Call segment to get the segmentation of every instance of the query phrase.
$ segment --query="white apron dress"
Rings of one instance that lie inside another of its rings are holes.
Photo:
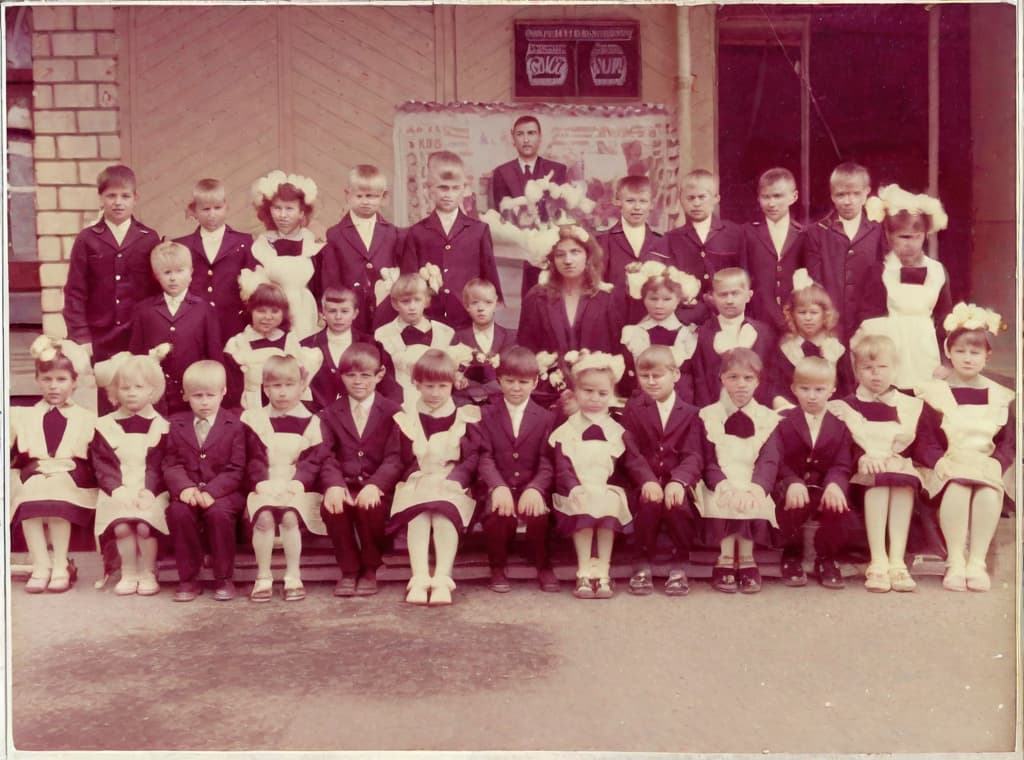
[[[635,362],[641,353],[651,346],[651,339],[648,331],[657,327],[662,327],[670,331],[678,330],[673,345],[669,347],[673,354],[677,367],[680,367],[695,354],[697,342],[696,325],[683,325],[675,315],[659,322],[647,316],[637,324],[624,326],[621,333],[621,342],[629,351]]]
[[[399,317],[377,328],[374,334],[374,338],[391,358],[395,371],[395,379],[403,392],[402,405],[414,408],[419,396],[411,377],[413,366],[426,351],[431,348],[444,349],[448,348],[454,339],[455,331],[446,324],[431,320],[431,345],[417,344],[407,345],[402,338],[402,332],[409,325]]]
[[[299,338],[295,332],[290,332],[285,335],[284,349],[273,347],[252,348],[252,342],[265,339],[251,325],[247,325],[242,332],[229,339],[223,351],[232,357],[242,370],[244,383],[241,404],[243,409],[259,409],[263,406],[262,391],[262,373],[265,362],[271,356],[291,355],[297,357],[302,356]],[[302,396],[303,400],[312,400],[311,392],[307,389]]]
[[[284,291],[289,303],[291,330],[300,340],[318,331],[318,311],[315,299],[308,287],[314,273],[313,257],[319,252],[324,244],[316,241],[313,233],[307,228],[301,228],[302,253],[297,256],[279,256],[272,243],[280,236],[275,232],[264,233],[255,240],[251,248],[253,255],[264,269],[267,277]]]

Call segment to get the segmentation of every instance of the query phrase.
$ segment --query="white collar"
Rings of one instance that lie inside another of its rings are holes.
[[[690,222],[694,229],[704,234],[701,236],[705,238],[710,229],[712,222],[712,217],[708,216],[705,220],[697,222],[693,221]]]
[[[326,335],[328,343],[332,343],[351,342],[352,336],[351,326],[349,329],[342,333],[335,333],[328,329],[327,328]]]
[[[517,405],[510,403],[507,399],[503,399],[507,408],[513,418],[523,414],[529,402],[529,397],[521,403]]]
[[[434,418],[443,418],[449,416],[457,410],[453,400],[449,398],[445,403],[435,410],[431,410],[424,405],[421,399],[416,401],[416,409],[419,414],[425,415]]]
[[[443,227],[450,229],[457,217],[459,212],[458,207],[456,209],[450,212],[442,212],[439,210],[435,209],[435,213],[437,216]]]
[[[472,327],[474,333],[478,334],[487,335],[493,335],[494,331],[494,322],[485,327],[481,329],[474,323]]]
[[[115,419],[126,419],[136,415],[148,419],[153,419],[158,415],[151,403],[147,405],[147,406],[137,412],[130,412],[121,407],[115,410],[112,414]]]
[[[739,328],[743,323],[745,319],[745,314],[738,315],[737,317],[729,318],[722,316],[720,313],[717,317],[720,327],[723,329],[727,327],[734,328]]]
[[[264,406],[264,410],[270,418],[292,417],[300,419],[306,419],[312,416],[311,412],[299,401],[295,406],[288,410],[282,411],[276,409],[271,405]]]
[[[132,221],[132,217],[130,217],[123,222],[118,224],[113,223],[104,217],[104,221],[106,225],[116,237],[123,238],[130,226]]]
[[[304,241],[305,228],[301,226],[298,226],[295,231],[287,235],[283,235],[279,231],[275,230],[268,231],[267,237],[270,242],[273,242],[277,240]]]
[[[579,414],[582,421],[585,425],[595,424],[601,427],[610,419],[610,414],[606,412],[594,418],[589,416],[581,411]]]
[[[656,405],[663,410],[670,409],[674,406],[676,399],[676,393],[674,389],[673,389],[669,396],[663,401],[655,401]]]
[[[396,318],[396,320],[399,324],[399,332],[403,332],[406,327],[412,327],[425,334],[433,328],[433,322],[424,316],[420,321],[414,324],[410,324],[401,319],[401,317]]]
[[[648,316],[641,320],[638,326],[646,330],[649,330],[655,327],[662,327],[671,330],[682,328],[682,324],[676,315],[673,314],[663,320],[656,320]]]
[[[204,419],[209,423],[211,428],[213,427],[220,412],[220,409],[218,408],[214,415],[208,418],[202,418],[197,415],[193,412],[193,428],[197,425],[199,421]]]
[[[274,329],[270,336],[264,336],[260,333],[251,325],[246,325],[243,331],[244,337],[251,342],[257,340],[265,340],[276,341],[286,334],[285,332],[279,328]]]
[[[170,296],[168,293],[164,292],[163,295],[167,304],[170,305],[180,305],[188,293],[187,289],[182,293],[175,297]]]
[[[226,225],[222,225],[217,229],[212,231],[208,231],[204,228],[200,226],[200,235],[203,240],[219,240],[223,238],[226,230]]]
[[[787,230],[790,224],[790,215],[787,214],[779,220],[775,222],[765,217],[765,222],[768,228],[776,230]]]
[[[880,402],[891,406],[895,404],[889,402],[896,400],[895,394],[898,392],[895,386],[891,386],[886,390],[876,396],[868,390],[862,385],[858,385],[854,394],[859,400],[867,402]]]
[[[359,401],[349,396],[350,409],[354,410],[357,407],[361,406],[368,412],[372,406],[375,399],[375,390],[366,399]]]

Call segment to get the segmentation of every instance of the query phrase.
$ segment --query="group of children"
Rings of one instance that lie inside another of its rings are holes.
[[[114,593],[155,595],[158,536],[173,548],[179,579],[175,601],[194,600],[204,553],[211,555],[216,600],[232,599],[234,553],[241,524],[258,561],[251,601],[272,600],[271,558],[277,532],[285,555],[283,599],[303,599],[300,560],[304,533],[330,536],[340,571],[336,596],[375,594],[381,558],[396,531],[404,531],[411,570],[406,599],[411,604],[449,605],[460,537],[478,521],[485,535],[494,592],[508,591],[507,557],[520,523],[541,590],[560,590],[549,557],[554,532],[571,538],[577,557],[575,596],[604,599],[613,595],[610,566],[617,533],[633,533],[632,594],[651,594],[659,533],[664,525],[675,547],[664,593],[688,593],[684,562],[697,542],[719,548],[711,586],[727,593],[760,591],[755,545],[782,547],[782,582],[805,585],[803,524],[816,518],[814,575],[826,589],[845,586],[837,561],[857,513],[862,511],[871,557],[864,586],[873,592],[915,588],[904,559],[912,511],[937,506],[948,553],[946,589],[988,589],[985,557],[1002,509],[1003,479],[1013,459],[1012,393],[982,376],[999,316],[966,303],[952,306],[944,268],[924,253],[926,233],[946,226],[940,203],[889,185],[869,202],[870,179],[863,167],[844,163],[831,176],[835,214],[804,229],[788,217],[797,194],[792,174],[781,168],[763,173],[758,187],[763,220],[741,227],[717,218],[717,180],[701,169],[684,176],[681,197],[686,223],[662,236],[647,225],[652,189],[646,177],[626,176],[616,188],[623,219],[598,236],[577,225],[561,226],[538,285],[524,299],[518,334],[493,321],[502,293],[487,225],[460,211],[466,176],[458,155],[439,150],[427,163],[433,213],[404,232],[381,217],[386,178],[371,165],[353,168],[345,194],[348,211],[320,244],[307,227],[318,190],[309,178],[274,171],[254,184],[254,206],[267,231],[256,240],[226,227],[225,187],[215,179],[197,182],[189,209],[200,225],[192,235],[164,242],[134,218],[135,180],[127,166],[108,167],[97,181],[104,219],[81,232],[73,249],[64,306],[69,339],[40,338],[32,347],[42,401],[11,412],[13,464],[20,472],[11,506],[32,560],[28,592],[67,591],[75,577],[66,553],[73,526],[91,528],[102,545],[115,547],[122,571]],[[101,389],[98,417],[70,401],[77,379],[91,368]]]

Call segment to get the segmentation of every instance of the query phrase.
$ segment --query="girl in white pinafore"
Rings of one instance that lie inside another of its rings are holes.
[[[924,488],[932,499],[939,497],[939,521],[947,546],[947,570],[942,583],[950,591],[988,591],[992,584],[986,568],[986,556],[1001,515],[1004,487],[1013,492],[1014,439],[1012,413],[1014,393],[981,375],[991,351],[988,333],[997,334],[1001,326],[1000,315],[973,305],[957,304],[944,324],[949,334],[945,350],[954,370],[946,381],[931,381],[916,388],[917,396],[942,414],[941,429],[945,439],[945,452],[932,469],[925,471]]]
[[[258,217],[268,230],[255,240],[252,246],[252,253],[262,268],[262,274],[281,287],[288,299],[292,322],[292,329],[300,340],[316,332],[318,328],[318,311],[315,299],[308,286],[315,272],[314,256],[318,255],[323,245],[307,227],[312,216],[317,195],[317,185],[311,179],[300,175],[286,175],[283,171],[275,170],[253,184],[253,202]],[[243,270],[241,277],[251,276],[253,270]]]
[[[468,426],[481,420],[480,408],[472,405],[456,408],[451,395],[457,371],[455,361],[444,351],[429,348],[412,368],[412,378],[418,392],[417,399],[404,405],[394,418],[401,434],[401,455],[408,474],[395,488],[388,529],[389,533],[406,526],[411,575],[406,601],[412,604],[448,605],[452,603],[451,591],[455,588],[452,572],[460,534],[469,528],[477,505],[468,488],[476,474],[476,448],[468,445]],[[432,576],[429,570],[429,550],[432,542],[435,555],[435,570]]]
[[[155,570],[158,547],[157,535],[168,536],[169,532],[165,514],[169,502],[160,467],[169,424],[153,407],[165,391],[165,379],[162,369],[154,358],[122,352],[96,366],[95,373],[98,386],[105,387],[117,410],[97,420],[95,434],[89,448],[89,455],[100,489],[98,496],[94,532],[100,547],[115,540],[122,576],[114,588],[115,595],[156,595],[159,591]]]

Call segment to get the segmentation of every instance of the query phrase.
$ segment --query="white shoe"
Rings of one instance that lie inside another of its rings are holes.
[[[455,587],[454,581],[450,577],[444,576],[439,577],[435,577],[432,582],[429,602],[430,606],[442,606],[452,604],[452,597],[451,592]]]
[[[917,585],[913,578],[906,567],[897,567],[889,569],[889,576],[892,590],[899,592],[911,592],[915,590]]]
[[[137,594],[145,596],[149,596],[158,594],[160,590],[160,586],[153,572],[143,572],[138,578]]]
[[[138,589],[138,578],[135,576],[130,575],[126,576],[123,576],[114,587],[114,591],[115,595],[123,596],[136,594]]]
[[[976,562],[968,563],[966,574],[966,588],[972,591],[985,592],[991,590],[991,579],[984,565]]]
[[[413,576],[409,581],[407,587],[407,595],[405,601],[411,604],[423,606],[428,604],[428,590],[430,586],[430,578],[423,576]]]

